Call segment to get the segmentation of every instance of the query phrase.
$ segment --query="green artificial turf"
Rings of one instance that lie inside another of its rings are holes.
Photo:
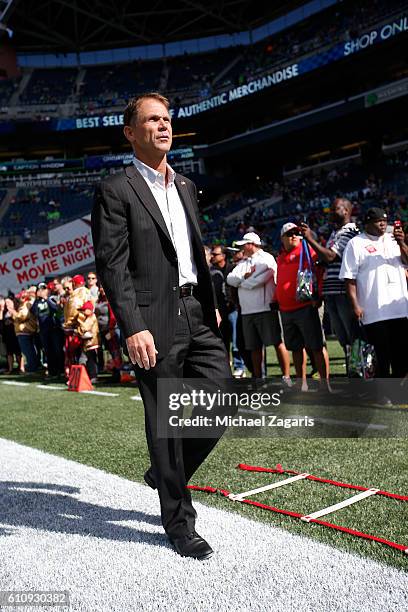
[[[4,376],[0,376],[0,436],[8,439],[114,473],[132,480],[141,481],[148,462],[144,431],[143,402],[129,399],[138,392],[135,386],[98,384],[98,390],[120,393],[118,397],[105,397],[42,389],[35,387],[39,380],[30,378],[30,386],[11,386],[1,384],[5,380],[28,381],[28,377]],[[194,477],[192,484],[209,485],[239,492],[270,483],[283,476],[246,472],[236,469],[238,462],[273,468],[279,462],[285,468],[308,472],[318,476],[365,486],[373,486],[396,493],[408,495],[407,444],[406,439],[354,439],[234,438],[226,436],[218,445]],[[408,556],[377,543],[364,540],[317,525],[305,524],[299,520],[228,500],[220,496],[198,492],[194,494],[195,500],[262,521],[401,568],[408,569]],[[324,520],[370,533],[408,545],[408,503],[375,496],[328,516]],[[302,513],[312,512],[353,495],[353,491],[324,484],[302,481],[255,497],[256,501]],[[328,351],[341,357],[339,347],[330,342]],[[267,375],[278,374],[273,364]],[[339,358],[335,368],[340,372],[342,366]],[[275,356],[269,351],[268,360],[273,361]]]

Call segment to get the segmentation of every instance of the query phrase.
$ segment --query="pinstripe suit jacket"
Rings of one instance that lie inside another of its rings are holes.
[[[174,339],[176,318],[178,314],[179,284],[177,255],[160,210],[150,190],[141,174],[132,163],[121,173],[111,176],[96,187],[92,217],[92,232],[97,273],[125,339],[141,330],[149,330],[154,338],[159,360],[166,355]],[[198,298],[202,305],[205,323],[218,335],[211,279],[204,253],[198,221],[198,210],[195,184],[187,178],[176,173],[175,183],[190,224],[193,252],[198,274]]]

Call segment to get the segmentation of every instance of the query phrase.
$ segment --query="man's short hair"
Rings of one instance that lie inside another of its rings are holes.
[[[155,99],[162,103],[169,111],[170,106],[169,100],[158,92],[147,92],[133,98],[129,100],[124,112],[124,125],[130,126],[132,121],[137,121],[138,112],[142,103],[145,99]]]

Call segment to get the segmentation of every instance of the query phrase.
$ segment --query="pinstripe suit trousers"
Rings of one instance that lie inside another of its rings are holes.
[[[174,437],[162,438],[158,437],[158,421],[157,382],[159,378],[195,379],[202,378],[213,381],[232,378],[228,358],[223,341],[204,323],[201,304],[193,295],[179,300],[180,313],[177,318],[175,338],[168,354],[152,368],[146,371],[136,366],[135,370],[144,404],[146,433],[151,462],[149,473],[155,481],[160,498],[162,522],[166,532],[170,537],[175,538],[185,535],[194,530],[196,514],[192,505],[191,496],[186,484],[216,444],[218,438],[184,438]]]

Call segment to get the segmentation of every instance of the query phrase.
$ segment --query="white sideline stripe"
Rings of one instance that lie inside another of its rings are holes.
[[[43,384],[37,384],[36,387],[41,389],[60,390],[66,390],[66,387],[60,386],[49,385]]]
[[[85,391],[80,391],[79,393],[95,395],[112,397],[116,397],[120,395],[117,393],[104,392],[100,391],[90,390],[83,390]]]
[[[0,582],[2,591],[28,588],[32,590],[69,590],[72,612],[117,612],[141,610],[159,610],[163,612],[259,611],[290,612],[302,611],[327,612],[408,612],[408,573],[363,556],[362,551],[378,547],[390,561],[397,553],[377,544],[362,546],[359,556],[304,536],[300,536],[231,511],[226,500],[224,510],[204,505],[205,494],[194,495],[194,505],[198,513],[197,530],[214,547],[215,555],[207,561],[199,562],[178,556],[171,547],[160,524],[160,511],[157,493],[145,485],[0,438],[0,486],[2,505],[0,520]],[[231,461],[229,473],[233,476],[235,463]]]
[[[142,400],[141,396],[137,395],[133,396],[130,397],[131,400],[142,401]]]
[[[106,392],[93,390],[85,390],[79,392],[82,393],[95,395],[111,397],[116,397],[120,395],[117,393]],[[40,389],[53,390],[67,390],[66,387],[59,386],[55,386],[43,384],[37,384],[36,387]],[[20,386],[27,386],[32,383],[13,381],[2,381],[1,380],[2,384]],[[130,398],[133,399],[135,398]]]
[[[360,501],[377,493],[381,489],[375,488],[371,488],[366,491],[362,492],[334,505],[325,508],[301,517],[301,520],[305,522],[309,522],[309,521],[331,513]]]
[[[0,381],[5,385],[22,386],[27,386],[31,383],[26,382],[12,381]]]
[[[269,490],[277,488],[304,479],[311,474],[307,473],[303,473],[262,487],[237,494],[229,494],[229,498],[234,501],[242,501],[245,497]]]

